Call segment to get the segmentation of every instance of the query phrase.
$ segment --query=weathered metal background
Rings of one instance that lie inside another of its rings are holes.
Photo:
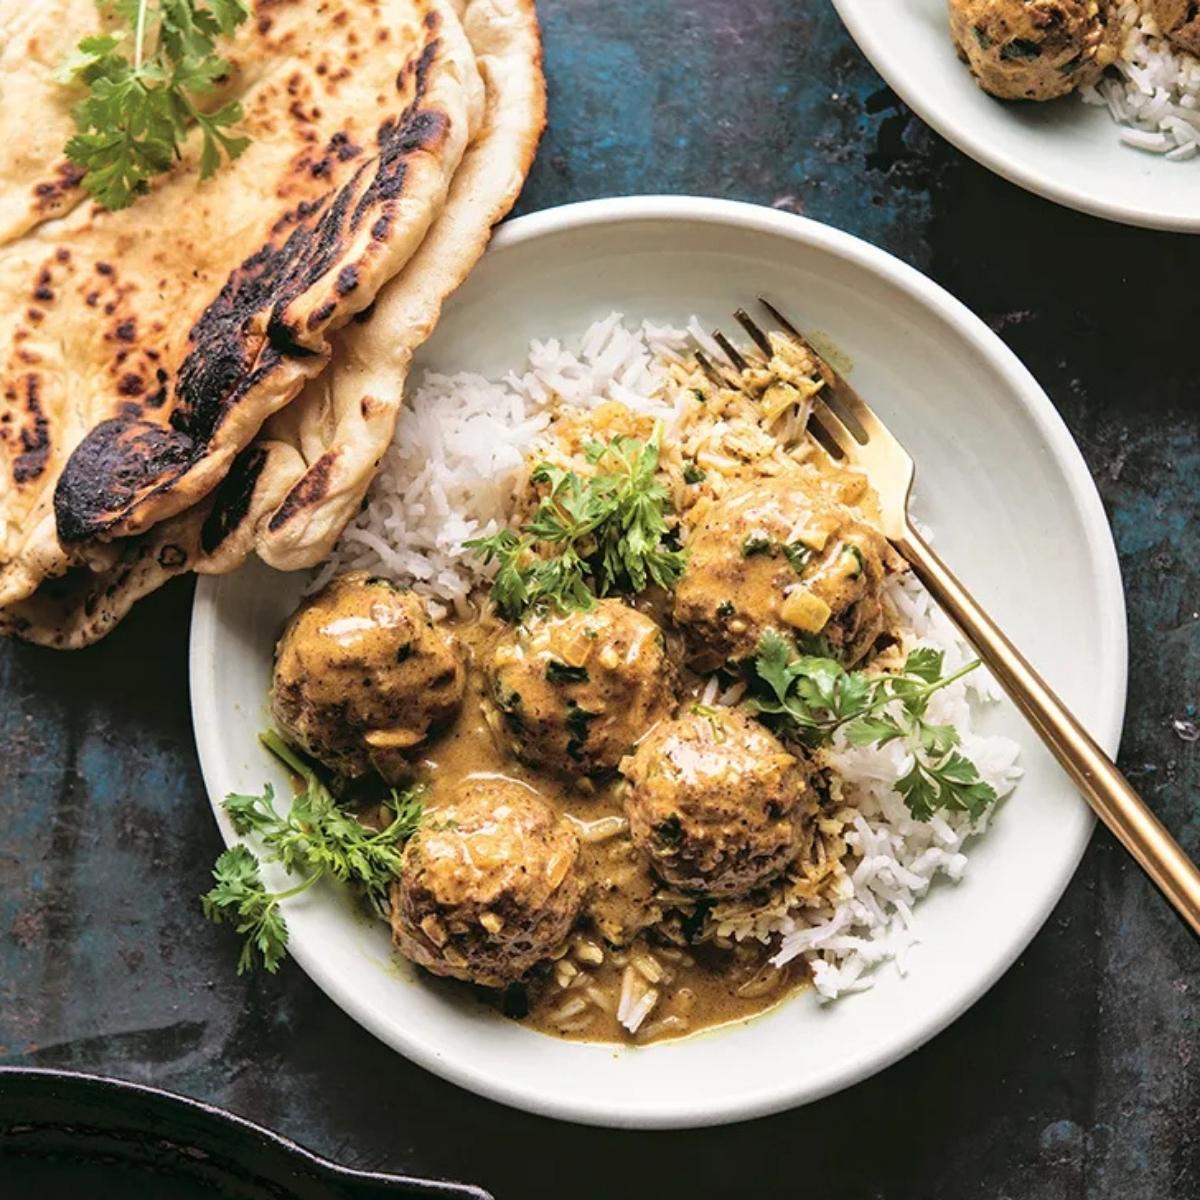
[[[86,1068],[159,1084],[224,1104],[349,1163],[470,1176],[509,1200],[556,1196],[766,1197],[799,1194],[897,1199],[1109,1197],[1185,1200],[1200,1195],[1197,947],[1105,834],[1098,834],[1069,893],[1022,960],[965,1018],[902,1064],[830,1101],[741,1128],[661,1136],[557,1127],[480,1101],[406,1064],[345,1018],[292,966],[273,978],[236,979],[229,935],[201,921],[195,904],[218,846],[191,746],[184,656],[191,588],[183,583],[146,604],[104,645],[70,657],[9,644],[0,650],[0,1050],[3,1061]],[[902,107],[856,51],[825,0],[542,0],[553,121],[521,210],[614,193],[687,192],[741,198],[804,213],[864,236],[927,272],[980,313],[1036,373],[1078,438],[1103,494],[1115,531],[1129,596],[1132,684],[1122,764],[1193,855],[1200,855],[1196,705],[1200,683],[1200,440],[1195,320],[1200,240],[1125,229],[1055,208],[995,178],[943,143]]]

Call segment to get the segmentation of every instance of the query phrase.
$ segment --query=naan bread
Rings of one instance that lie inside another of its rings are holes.
[[[436,326],[444,299],[462,283],[486,247],[493,226],[511,209],[531,166],[545,122],[545,92],[539,32],[532,0],[471,0],[458,6],[487,87],[488,103],[483,132],[467,154],[454,181],[445,211],[407,267],[381,292],[370,320],[348,326],[339,336],[331,369],[307,385],[298,400],[269,420],[256,447],[266,451],[257,492],[238,522],[219,505],[211,522],[199,571],[222,574],[244,558],[252,535],[258,555],[278,570],[295,570],[313,566],[328,555],[342,530],[357,512],[393,434],[412,357]],[[286,480],[288,490],[280,503],[275,496]]]
[[[242,453],[217,491],[197,507],[152,529],[148,535],[118,540],[111,548],[116,560],[100,569],[77,568],[61,579],[48,579],[31,599],[0,612],[0,628],[42,644],[68,649],[86,645],[106,635],[140,598],[189,569],[220,573],[234,568],[256,549],[269,562],[287,567],[314,565],[329,551],[345,523],[354,515],[392,436],[412,355],[433,329],[445,298],[463,281],[485,247],[493,225],[505,215],[519,194],[545,123],[545,93],[538,28],[532,0],[454,0],[486,81],[486,116],[455,177],[445,209],[404,271],[382,290],[368,321],[356,320],[334,337],[334,361],[327,373],[269,421],[260,438]]]
[[[54,79],[55,68],[69,58],[83,33],[99,27],[100,21],[95,0],[62,0],[57,4],[42,4],[25,0],[0,0],[0,233],[0,247],[6,246],[36,225],[67,212],[80,201],[82,193],[77,185],[84,171],[64,158],[62,148],[75,129],[69,110],[78,96]],[[36,120],[27,119],[30,112],[38,115]]]
[[[180,167],[124,212],[107,212],[73,192],[65,215],[38,222],[0,248],[0,434],[0,606],[12,605],[76,562],[104,568],[127,553],[96,541],[138,533],[204,500],[271,414],[286,405],[329,361],[331,334],[368,305],[420,245],[445,201],[450,182],[482,116],[483,88],[470,47],[449,0],[263,0],[230,54],[251,143],[244,155],[203,184],[197,181],[197,139],[189,141]],[[24,72],[41,81],[58,63],[39,57],[50,24],[79,17],[72,4],[44,0],[35,19],[4,18],[28,51],[4,86],[20,94]],[[5,122],[31,121],[29,112],[5,112]],[[7,217],[10,231],[23,225],[18,212]]]

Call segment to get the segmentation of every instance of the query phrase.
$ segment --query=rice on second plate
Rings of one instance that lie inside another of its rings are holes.
[[[462,542],[508,525],[527,480],[528,456],[542,448],[553,421],[571,410],[592,410],[610,401],[663,421],[668,436],[684,423],[688,397],[671,383],[693,340],[708,343],[697,322],[682,330],[645,321],[633,326],[614,313],[591,326],[572,349],[553,339],[533,342],[523,368],[495,381],[473,374],[427,375],[408,403],[366,505],[341,541],[314,586],[344,570],[366,569],[410,585],[438,612],[467,611],[472,593],[490,574]],[[903,972],[905,953],[918,938],[913,908],[940,874],[958,881],[967,866],[966,843],[986,824],[959,813],[915,820],[894,787],[912,763],[899,743],[857,748],[839,739],[827,753],[842,782],[836,836],[847,852],[817,896],[776,892],[768,902],[731,901],[712,909],[719,934],[733,939],[779,939],[775,963],[804,959],[818,993],[827,1000],[870,986],[874,967],[892,959]],[[995,698],[994,686],[981,670],[933,695],[930,719],[954,726],[982,778],[1001,798],[1012,790],[1019,776],[1017,745],[1009,739],[973,732],[972,707]],[[974,656],[910,574],[893,578],[888,594],[904,652],[925,645],[943,652],[950,672]],[[738,697],[719,693],[714,677],[709,697],[733,703]],[[628,1026],[638,1016],[631,998]]]
[[[1096,85],[1081,89],[1080,96],[1089,104],[1106,107],[1115,122],[1125,127],[1120,136],[1124,144],[1177,161],[1194,158],[1200,150],[1200,59],[1173,44],[1160,30],[1145,0],[1114,0],[1110,21],[1118,23],[1118,59]]]

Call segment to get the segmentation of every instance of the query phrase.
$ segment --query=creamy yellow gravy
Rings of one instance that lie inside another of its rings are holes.
[[[568,780],[525,766],[499,747],[490,727],[481,666],[489,642],[502,628],[494,618],[450,620],[445,627],[464,644],[469,663],[466,693],[458,718],[431,741],[416,770],[428,787],[425,803],[433,809],[467,777],[496,774],[529,786],[574,824],[582,842],[580,868],[586,875],[589,897],[577,926],[559,958],[536,969],[532,978],[500,995],[465,984],[456,985],[525,1024],[546,1034],[579,1040],[645,1044],[747,1019],[775,1005],[808,980],[801,963],[774,969],[767,961],[776,947],[759,943],[674,945],[649,928],[615,950],[604,938],[643,926],[657,887],[625,834],[619,779],[598,783]],[[637,973],[639,988],[653,987],[660,997],[636,1035],[630,1035],[617,1016],[628,966]],[[691,679],[690,690],[699,692],[698,680]]]

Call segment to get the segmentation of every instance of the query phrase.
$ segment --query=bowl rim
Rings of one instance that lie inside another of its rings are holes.
[[[1200,207],[1195,216],[1163,213],[1152,208],[1122,203],[1046,178],[1016,158],[1003,154],[984,138],[975,134],[969,123],[964,124],[927,102],[921,94],[903,85],[892,67],[891,61],[865,12],[858,5],[858,0],[832,0],[834,7],[858,48],[888,85],[918,117],[959,150],[999,176],[1038,196],[1087,215],[1131,226],[1169,232],[1200,233]]]
[[[1022,362],[982,320],[935,282],[892,255],[848,233],[807,218],[740,201],[698,197],[649,195],[581,201],[514,218],[498,230],[491,246],[498,251],[558,233],[606,225],[645,222],[698,222],[785,237],[850,261],[893,284],[950,325],[1010,387],[1048,445],[1074,497],[1085,526],[1089,556],[1099,588],[1099,615],[1104,644],[1113,648],[1105,667],[1104,710],[1090,730],[1108,753],[1115,754],[1125,716],[1128,654],[1124,596],[1116,549],[1100,497],[1080,451],[1056,409]],[[606,1127],[674,1129],[730,1123],[780,1112],[843,1090],[896,1062],[951,1024],[1005,973],[1044,924],[1075,873],[1095,823],[1087,819],[1062,856],[1057,876],[1048,879],[1042,904],[1024,924],[1014,929],[1001,951],[949,1005],[936,1010],[916,1034],[877,1052],[858,1056],[818,1084],[797,1082],[763,1089],[759,1094],[712,1098],[697,1094],[689,1105],[656,1111],[637,1109],[586,1096],[549,1100],[528,1087],[477,1069],[469,1062],[448,1062],[436,1047],[410,1036],[357,1001],[352,989],[303,944],[288,949],[305,973],[352,1019],[421,1067],[475,1093],[535,1114]],[[211,663],[217,627],[220,576],[199,578],[192,609],[189,668],[194,737],[206,789],[216,812],[215,787],[225,755],[210,715],[214,700],[202,684],[205,663]]]

